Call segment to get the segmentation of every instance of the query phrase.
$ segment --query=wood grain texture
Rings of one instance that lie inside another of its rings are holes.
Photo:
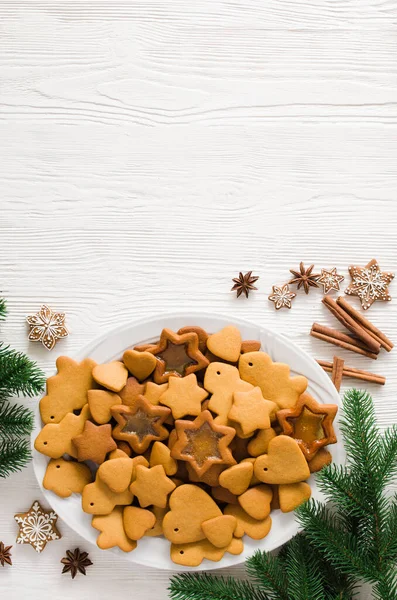
[[[308,336],[313,321],[338,326],[321,302],[321,291],[298,295],[291,311],[276,312],[266,298],[272,285],[288,281],[290,268],[296,268],[301,260],[328,268],[336,265],[348,281],[347,265],[365,263],[375,256],[385,270],[396,270],[397,186],[397,94],[396,39],[397,5],[396,0],[308,1],[277,0],[244,2],[223,0],[71,1],[3,0],[0,5],[0,199],[1,294],[8,298],[10,316],[2,328],[2,338],[30,354],[51,375],[57,355],[72,354],[100,334],[124,322],[181,308],[226,313],[280,330],[316,358],[332,360],[334,348]],[[87,547],[95,564],[86,576],[72,581],[61,575],[59,561],[67,548],[85,544],[61,522],[62,539],[37,556],[30,547],[13,547],[14,567],[1,572],[1,592],[17,600],[30,596],[66,600],[72,592],[78,599],[125,595],[127,581],[137,600],[165,600],[169,574],[118,562],[109,554]],[[397,354],[393,351],[373,361],[340,350],[346,364],[386,375],[386,386],[367,385],[374,397],[381,427],[396,421]],[[13,515],[41,496],[31,467],[1,485],[0,533],[5,544],[14,542],[16,531]],[[71,336],[50,353],[28,342],[24,318],[44,302],[67,313]],[[397,302],[373,306],[367,316],[395,342],[397,338]],[[252,270],[259,276],[258,291],[238,301],[230,291],[231,279],[241,270]],[[242,577],[243,567],[226,571]],[[351,382],[343,380],[342,393]],[[361,598],[371,597],[364,589]]]

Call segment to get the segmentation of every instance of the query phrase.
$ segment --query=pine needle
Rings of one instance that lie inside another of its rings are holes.
[[[11,439],[11,438],[30,434],[33,428],[34,420],[33,413],[28,409],[22,406],[5,403],[0,408],[0,438],[6,438]]]
[[[0,477],[4,478],[15,472],[20,470],[27,465],[31,458],[30,446],[28,440],[22,439],[18,440],[9,440],[3,441],[0,447]]]

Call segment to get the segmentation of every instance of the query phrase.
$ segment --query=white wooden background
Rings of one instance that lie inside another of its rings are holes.
[[[1,338],[34,357],[49,375],[59,354],[72,354],[101,333],[129,320],[183,307],[244,317],[282,331],[316,358],[332,357],[332,347],[308,337],[311,322],[334,323],[321,304],[319,290],[297,297],[291,311],[275,312],[267,297],[272,284],[283,283],[301,259],[322,268],[336,265],[346,277],[349,263],[364,264],[375,256],[385,270],[396,270],[397,184],[397,68],[397,0],[128,0],[0,1],[0,291],[8,299],[9,319],[1,328]],[[63,539],[48,546],[40,556],[30,546],[13,546],[14,567],[0,570],[0,595],[11,598],[82,599],[132,596],[137,600],[165,600],[169,574],[115,561],[111,554],[87,546],[62,522]],[[12,516],[41,496],[31,468],[0,483],[0,538],[7,544],[14,543],[17,528]],[[51,353],[28,342],[24,319],[44,302],[67,313],[71,336]],[[397,352],[380,357],[376,362],[340,351],[349,363],[388,376],[385,388],[371,386],[381,426],[397,420]],[[89,551],[95,565],[74,581],[61,574],[59,561],[67,549],[80,545]],[[390,287],[395,302],[373,306],[368,315],[397,342],[397,283]],[[253,269],[260,277],[258,292],[237,301],[230,292],[231,278],[241,270]],[[243,567],[228,571],[242,576]]]

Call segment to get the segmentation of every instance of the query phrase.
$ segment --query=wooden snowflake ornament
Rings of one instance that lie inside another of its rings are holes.
[[[65,325],[65,314],[54,312],[46,305],[42,305],[40,311],[34,315],[31,315],[26,318],[30,328],[29,336],[29,340],[35,342],[41,342],[47,350],[52,350],[58,340],[68,336],[69,332]]]
[[[19,532],[16,539],[16,544],[28,544],[32,546],[36,552],[41,553],[46,546],[47,542],[60,539],[61,535],[56,526],[56,522],[58,518],[57,514],[53,510],[45,511],[41,506],[38,501],[35,501],[29,510],[24,513],[17,513],[14,517],[19,526]]]
[[[390,301],[391,297],[389,294],[388,286],[394,277],[394,273],[388,272],[382,272],[377,261],[373,259],[364,267],[354,266],[350,266],[349,270],[352,280],[351,284],[346,288],[345,293],[351,295],[358,296],[361,302],[362,308],[365,310],[369,309],[375,301]]]

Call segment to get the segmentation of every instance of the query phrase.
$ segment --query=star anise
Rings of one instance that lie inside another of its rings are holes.
[[[78,572],[86,576],[86,567],[92,565],[92,561],[88,557],[88,552],[81,552],[79,548],[75,548],[75,549],[72,553],[71,549],[66,551],[66,557],[62,558],[60,562],[64,565],[62,573],[70,572],[73,580]]]
[[[258,276],[252,276],[252,270],[243,275],[240,271],[238,278],[233,278],[234,286],[230,289],[237,292],[237,299],[243,292],[248,299],[249,291],[252,290],[257,290],[257,287],[253,285],[259,278]]]
[[[311,286],[317,288],[320,286],[317,282],[321,275],[312,273],[314,266],[313,264],[306,270],[302,261],[300,264],[300,272],[290,269],[290,271],[295,277],[287,283],[293,284],[297,284],[297,288],[298,290],[303,286],[305,293],[308,294]]]
[[[0,564],[4,567],[7,562],[8,565],[12,565],[11,554],[10,549],[11,551],[12,546],[5,546],[3,542],[0,542]]]

